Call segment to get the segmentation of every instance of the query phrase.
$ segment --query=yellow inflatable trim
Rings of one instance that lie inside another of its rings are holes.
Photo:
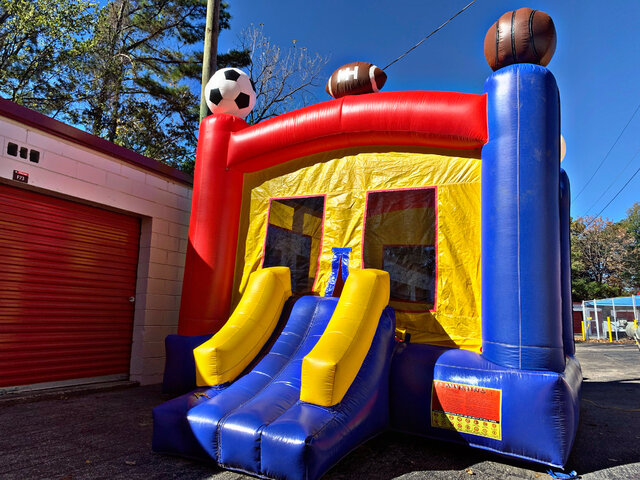
[[[210,339],[193,350],[196,368],[196,382],[198,386],[218,385],[234,380],[254,359],[274,331],[286,300],[291,296],[291,277],[289,267],[273,267],[256,271],[250,276],[247,288],[235,310],[225,325]]]
[[[388,305],[390,293],[390,280],[387,272],[374,269],[366,269],[350,272],[335,310],[323,334],[316,345],[302,361],[300,400],[322,406],[331,406],[340,402],[355,378],[370,348],[383,309]]]

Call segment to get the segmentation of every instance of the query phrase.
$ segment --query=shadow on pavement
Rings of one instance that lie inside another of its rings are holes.
[[[113,390],[45,397],[39,401],[0,402],[0,476],[3,480],[41,479],[74,480],[103,478],[128,480],[133,479],[229,480],[250,477],[219,469],[215,466],[151,453],[152,408],[169,398],[161,394],[159,385]],[[582,391],[581,417],[577,436],[566,470],[575,470],[586,480],[618,478],[640,478],[640,380],[636,372],[640,361],[637,350],[612,346],[578,346],[578,354],[586,379]],[[349,454],[324,477],[328,480],[349,479],[463,479],[467,478],[524,479],[549,478],[546,466],[500,457],[489,452],[427,439],[389,432],[370,441]]]
[[[635,378],[627,381],[593,382],[585,381],[582,391],[581,416],[577,437],[568,462],[568,467],[584,474],[612,467],[636,462],[640,462],[640,383],[629,383],[640,379]]]

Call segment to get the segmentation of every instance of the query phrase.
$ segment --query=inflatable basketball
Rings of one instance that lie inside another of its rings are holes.
[[[520,9],[504,13],[489,29],[484,39],[484,51],[487,62],[494,71],[508,65],[519,63],[531,63],[546,66],[550,61],[555,51],[556,45],[556,33],[554,24],[550,16],[544,12],[527,8]]]

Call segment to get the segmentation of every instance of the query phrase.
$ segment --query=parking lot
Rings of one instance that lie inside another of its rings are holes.
[[[165,400],[158,385],[107,390],[72,391],[0,399],[0,479],[7,479],[199,479],[226,480],[251,477],[218,469],[215,465],[208,465],[151,453],[152,408]],[[566,471],[575,470],[583,479],[640,479],[640,352],[634,344],[578,343],[577,353],[585,379],[583,386],[580,425]],[[483,451],[395,433],[387,433],[370,441],[348,455],[323,478],[328,480],[345,479],[444,479],[477,478],[522,479],[549,478],[545,466],[505,459]]]

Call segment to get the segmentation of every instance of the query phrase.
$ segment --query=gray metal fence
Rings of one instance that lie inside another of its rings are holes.
[[[582,302],[582,331],[583,339],[603,339],[614,341],[624,338],[633,336],[633,332],[638,330],[638,313],[640,310],[640,294],[627,297],[621,297],[602,299],[596,299]]]

